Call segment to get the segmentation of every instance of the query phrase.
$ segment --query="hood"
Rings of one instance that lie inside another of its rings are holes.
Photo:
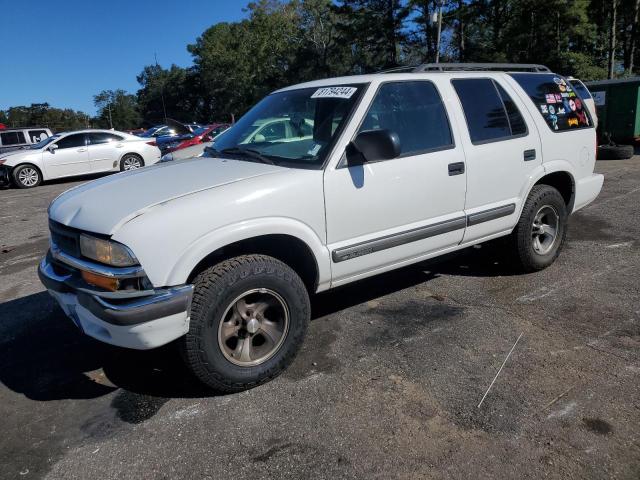
[[[50,218],[65,225],[91,232],[112,235],[122,225],[157,205],[191,194],[254,177],[282,171],[284,167],[237,160],[206,158],[196,158],[176,163],[163,163],[133,171],[116,174],[72,188],[62,194],[52,202],[49,211]]]

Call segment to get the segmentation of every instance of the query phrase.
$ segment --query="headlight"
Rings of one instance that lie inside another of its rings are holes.
[[[82,255],[89,258],[104,264],[120,267],[136,265],[138,262],[132,252],[125,246],[117,242],[101,239],[84,234],[80,234],[80,250]]]

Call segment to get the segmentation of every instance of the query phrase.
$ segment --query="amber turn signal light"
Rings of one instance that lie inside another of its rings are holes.
[[[95,286],[111,291],[115,291],[119,288],[119,283],[118,279],[108,277],[96,274],[90,272],[82,271],[82,278],[88,283]]]

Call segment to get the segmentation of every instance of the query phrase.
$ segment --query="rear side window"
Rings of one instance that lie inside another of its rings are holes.
[[[102,144],[119,142],[123,140],[123,138],[114,134],[107,133],[103,132],[96,132],[94,133],[89,133],[88,137],[90,145]]]
[[[453,143],[451,131],[445,109],[436,87],[430,81],[404,81],[402,82],[388,82],[381,85],[367,113],[359,131],[386,129],[393,131],[399,136],[401,148],[401,156],[408,156],[452,147]]]
[[[49,136],[46,130],[29,130],[28,133],[31,143],[37,143],[49,137]]]
[[[56,142],[59,149],[81,147],[85,146],[85,134],[73,134],[62,138]]]
[[[571,79],[573,80],[569,80],[569,83],[582,99],[591,99],[592,97],[589,91],[585,85],[579,80],[575,79]]]
[[[472,143],[479,144],[504,140],[517,136],[525,135],[527,131],[526,124],[514,102],[504,89],[491,79],[473,78],[475,79],[454,79],[452,83],[461,102],[467,123]]]
[[[2,146],[18,145],[26,143],[24,133],[21,131],[12,132],[0,133],[0,138]]]
[[[592,121],[587,109],[573,87],[563,78],[554,74],[513,73],[510,74],[523,89],[531,99],[551,130],[558,132],[582,128],[592,127]]]

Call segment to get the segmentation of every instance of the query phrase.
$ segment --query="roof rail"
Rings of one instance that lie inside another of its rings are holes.
[[[438,71],[518,71],[541,72],[550,72],[549,68],[543,65],[537,64],[503,63],[425,63],[415,67],[410,71],[415,73],[419,72]]]

